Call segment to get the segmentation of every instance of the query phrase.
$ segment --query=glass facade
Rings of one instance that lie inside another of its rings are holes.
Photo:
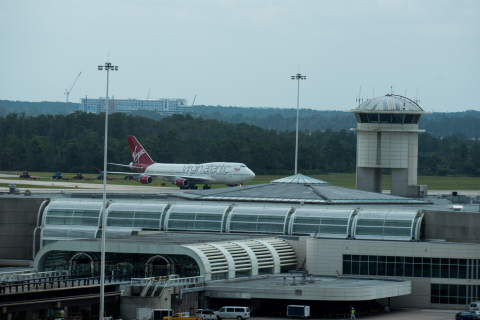
[[[120,274],[135,278],[140,277],[163,276],[169,274],[177,274],[181,277],[192,277],[200,275],[200,270],[194,259],[185,255],[164,255],[170,263],[170,272],[166,269],[167,262],[162,259],[155,259],[147,266],[148,260],[156,255],[152,254],[140,254],[112,253],[106,252],[105,259],[106,260],[105,271],[107,275],[113,274],[118,275]],[[45,259],[44,267],[44,271],[63,270],[69,270],[73,275],[82,276],[98,276],[100,271],[100,252],[91,252],[51,251]]]
[[[350,234],[350,228],[355,210],[341,210],[323,209],[311,210],[298,208],[292,216],[289,228],[291,235],[307,235],[316,233],[318,237],[348,238]]]
[[[393,277],[413,277],[436,278],[459,279],[472,279],[476,280],[480,279],[479,274],[479,259],[460,259],[438,258],[386,256],[347,255],[343,255],[343,274],[348,275],[392,276]]]
[[[107,226],[116,227],[122,227],[141,228],[161,230],[161,220],[165,209],[168,204],[146,204],[112,203],[107,210]]]
[[[102,202],[81,202],[53,201],[45,208],[44,217],[44,226],[51,225],[66,225],[70,226],[74,225],[79,226],[93,226],[98,227],[100,226],[100,222],[102,207]]]
[[[109,113],[119,112],[128,113],[138,110],[148,110],[171,114],[178,112],[193,112],[193,106],[189,106],[186,99],[119,99],[111,98],[109,101]],[[88,98],[81,98],[80,103],[79,110],[90,113],[100,113],[104,112],[106,103],[105,98],[94,99]]]
[[[375,123],[398,124],[417,124],[420,118],[421,114],[401,114],[379,113],[356,113],[357,123]]]
[[[276,208],[254,207],[235,207],[229,215],[227,222],[227,232],[244,232],[263,233],[286,234],[286,224],[291,208]]]
[[[224,223],[226,218],[225,214],[229,206],[208,206],[198,205],[194,206],[190,205],[173,205],[166,215],[165,222],[165,231],[172,230],[181,230],[186,231],[190,230],[201,231],[210,231],[223,232],[224,228]]]
[[[360,210],[354,220],[354,239],[360,239],[383,240],[399,240],[408,241],[420,239],[420,231],[418,227],[418,223],[423,215],[418,211],[386,211]]]
[[[60,201],[52,201],[45,209],[43,216],[43,227],[41,233],[41,247],[50,243],[62,240],[77,239],[92,239],[96,238],[101,222],[102,202]]]
[[[477,301],[480,297],[480,286],[476,285],[468,285],[446,284],[431,284],[431,304],[458,304],[465,305],[472,301]]]

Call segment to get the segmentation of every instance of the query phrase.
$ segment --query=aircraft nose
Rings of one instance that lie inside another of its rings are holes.
[[[254,172],[252,170],[248,169],[248,172],[251,178],[253,179],[255,176]]]

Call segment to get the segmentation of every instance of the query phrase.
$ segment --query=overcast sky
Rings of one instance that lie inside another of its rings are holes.
[[[372,98],[374,87],[375,97],[388,94],[392,85],[394,92],[414,99],[418,87],[420,104],[427,111],[460,111],[480,108],[480,1],[367,0],[341,1],[222,0],[126,1],[115,0],[93,1],[25,1],[1,0],[0,8],[0,99],[27,101],[65,101],[65,89],[70,89],[77,75],[82,72],[70,95],[70,101],[75,102],[86,95],[95,99],[106,94],[106,71],[97,71],[97,66],[106,62],[110,51],[110,61],[120,69],[110,76],[110,94],[118,98],[146,98],[150,89],[150,98],[185,98],[191,103],[196,94],[195,104],[255,107],[296,107],[297,83],[289,78],[299,71],[308,78],[300,84],[300,107],[325,110],[345,110],[355,108],[360,85],[362,98]]]

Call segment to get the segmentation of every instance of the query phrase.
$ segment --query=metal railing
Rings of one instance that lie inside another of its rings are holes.
[[[40,278],[34,278],[30,279],[0,282],[0,294],[16,292],[26,292],[36,290],[50,290],[54,289],[79,286],[98,285],[100,284],[100,276],[95,275],[91,276],[79,275],[64,275],[62,276],[51,276]],[[113,283],[130,281],[132,278],[132,274],[120,274],[116,275],[105,275],[105,283]]]
[[[10,272],[0,273],[0,283],[2,282],[15,281],[19,281],[37,279],[48,277],[63,276],[68,275],[68,271],[66,270],[56,270],[58,271],[37,272],[33,271],[29,272],[22,271]]]
[[[140,295],[141,297],[145,297],[148,293],[150,287],[154,285],[153,291],[149,296],[153,297],[158,288],[162,286],[162,290],[159,295],[162,296],[164,290],[169,287],[184,286],[190,285],[201,284],[205,281],[203,276],[198,276],[196,277],[190,277],[170,279],[160,279],[156,280],[153,278],[131,278],[130,285],[137,285],[143,287],[142,291]]]

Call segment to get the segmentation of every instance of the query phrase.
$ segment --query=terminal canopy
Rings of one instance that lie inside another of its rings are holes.
[[[227,219],[227,232],[248,232],[257,233],[280,234],[286,234],[287,228],[287,223],[291,207],[285,207],[281,208],[275,207],[270,208],[264,207],[237,207],[232,210]]]
[[[423,214],[416,210],[406,211],[386,211],[364,210],[360,210],[354,220],[353,230],[355,239],[384,240],[394,240],[409,241],[419,239],[420,235],[420,225]]]
[[[194,231],[211,231],[222,232],[224,228],[225,215],[230,206],[215,206],[193,205],[173,205],[166,215],[165,222],[165,230],[167,231],[171,230]]]
[[[350,234],[350,227],[356,210],[350,209],[308,209],[298,208],[292,216],[290,220],[289,233],[293,235],[302,235],[317,234],[317,237],[336,238],[348,238]]]

